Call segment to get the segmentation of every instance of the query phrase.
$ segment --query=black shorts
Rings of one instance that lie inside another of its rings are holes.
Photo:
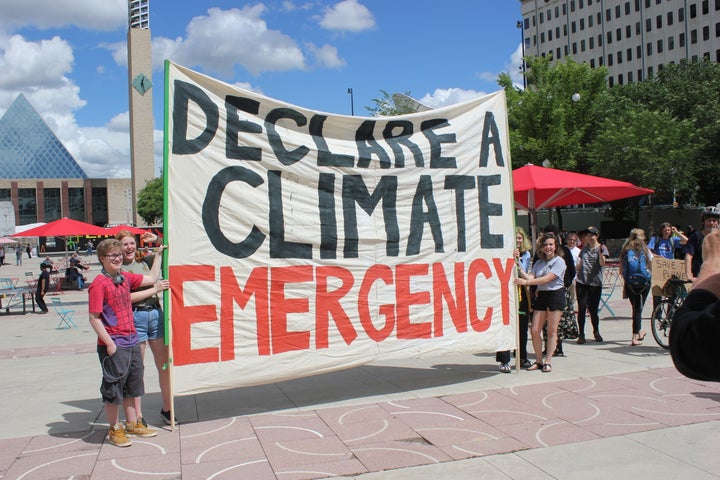
[[[97,350],[103,374],[100,390],[103,402],[118,405],[122,404],[123,398],[132,398],[144,396],[144,366],[142,356],[141,346],[139,344],[132,347],[118,347],[114,355],[108,357],[106,345],[98,345]]]
[[[539,291],[537,296],[533,302],[533,311],[544,311],[548,310],[553,311],[560,311],[564,310],[566,303],[564,289],[556,289],[558,290],[543,291]]]

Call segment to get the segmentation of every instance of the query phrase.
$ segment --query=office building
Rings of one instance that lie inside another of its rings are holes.
[[[552,57],[556,61],[571,56],[575,61],[588,64],[593,68],[605,65],[608,69],[608,86],[645,80],[660,71],[664,65],[686,61],[695,61],[705,58],[715,62],[720,62],[720,0],[521,0],[522,22],[517,25],[521,28],[526,56]]]

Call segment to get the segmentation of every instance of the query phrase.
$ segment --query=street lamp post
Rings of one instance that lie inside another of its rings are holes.
[[[351,110],[351,116],[354,116],[354,105],[353,90],[352,88],[348,88],[347,92],[350,96]]]
[[[521,42],[522,62],[521,69],[523,80],[523,89],[527,88],[526,70],[525,53],[525,49],[524,26],[524,21],[520,20],[516,22],[516,27],[520,29],[521,33]]]

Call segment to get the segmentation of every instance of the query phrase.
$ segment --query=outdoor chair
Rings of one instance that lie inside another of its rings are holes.
[[[37,279],[34,275],[33,272],[25,272],[25,279],[28,285],[31,289],[35,289],[37,286]]]
[[[60,321],[56,329],[63,329],[78,328],[74,322],[73,317],[75,310],[67,309],[62,303],[61,299],[56,297],[51,298],[53,308],[58,315],[60,319]]]

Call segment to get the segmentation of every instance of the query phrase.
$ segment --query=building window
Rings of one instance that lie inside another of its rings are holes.
[[[720,35],[720,23],[716,23],[716,37],[719,37]],[[720,0],[717,0],[719,1],[720,1]]]
[[[703,39],[704,41],[708,41],[710,38],[710,31],[709,26],[704,26],[703,29]]]
[[[590,49],[594,49],[594,37],[589,37],[589,47]]]
[[[581,18],[579,23],[580,29],[581,31],[585,29],[585,23],[584,18]]]
[[[586,42],[583,38],[580,43],[580,50],[581,52],[585,52],[586,48]]]
[[[579,0],[579,7],[581,10],[584,6],[584,2],[583,0]]]
[[[697,17],[697,7],[695,4],[691,4],[690,7],[690,18],[692,19]]]
[[[567,25],[568,24],[564,24],[563,27],[563,34],[566,38],[568,36]]]
[[[607,43],[608,45],[612,43],[612,31],[608,31],[607,34]]]
[[[632,48],[628,48],[626,51],[626,55],[627,61],[632,61]]]
[[[558,27],[556,27],[555,31],[555,35],[559,40],[560,36],[560,28]]]
[[[602,14],[603,13],[599,12],[597,14],[597,24],[600,25],[602,24]]]
[[[707,15],[709,12],[709,1],[707,0],[703,0],[702,3],[702,13],[703,15]]]
[[[618,77],[618,83],[621,85],[623,85],[624,81],[623,79],[623,75],[621,74],[619,74]]]
[[[539,20],[540,24],[543,24],[544,22],[544,13],[542,12],[540,12],[539,16]]]
[[[576,22],[574,21],[572,22],[571,23],[571,33],[574,34],[576,33]]]
[[[629,15],[631,12],[631,6],[629,1],[628,0],[625,4],[625,15]]]
[[[564,2],[562,5],[562,10],[563,16],[567,15],[567,10],[566,5]]]
[[[559,14],[559,7],[556,6],[555,9],[555,16],[557,19],[560,15]]]
[[[631,71],[627,73],[628,77],[628,83],[632,83],[633,81],[633,72]]]
[[[640,0],[635,0],[635,12],[639,12],[640,10]]]
[[[570,5],[570,11],[573,12],[575,11],[575,0],[571,0]]]
[[[643,73],[641,69],[638,69],[637,71],[638,81],[642,81],[643,79]]]
[[[640,35],[641,33],[641,23],[639,20],[635,25],[635,29],[636,35]]]
[[[558,47],[556,50],[556,58],[558,61],[561,57],[561,49]]]
[[[92,213],[93,223],[98,224],[105,224],[109,222],[108,213],[108,203],[107,188],[92,188],[91,194],[92,196]]]
[[[592,28],[594,24],[594,19],[592,15],[589,15],[587,19],[588,21],[588,28]]]
[[[598,41],[598,47],[602,47],[603,45],[603,39],[602,35],[598,35],[597,37]]]
[[[651,3],[650,0],[645,0],[645,8],[650,8]]]
[[[650,32],[652,29],[651,19],[646,19],[646,32]]]
[[[663,41],[664,40],[660,39],[658,40],[657,41],[657,52],[658,54],[663,52]]]
[[[654,70],[652,66],[649,66],[647,70],[648,70],[648,78],[652,78],[654,73]]]
[[[692,29],[690,33],[691,33],[691,44],[696,44],[698,40],[697,34],[697,30],[696,29]]]
[[[85,216],[84,188],[68,188],[68,202],[69,217],[76,220],[85,221]]]
[[[680,22],[684,22],[685,18],[684,12],[684,8],[679,8],[678,13],[678,21]]]
[[[608,58],[607,62],[608,66],[613,66],[614,62],[614,58],[612,53],[610,53],[609,55],[608,53]]]
[[[614,85],[614,78],[611,76],[609,76],[608,79],[608,83],[609,87],[613,87]]]
[[[569,50],[568,45],[565,45],[564,48],[564,55],[567,57],[569,54]]]
[[[622,38],[622,30],[621,28],[617,28],[615,34],[616,32],[616,41],[620,41]]]
[[[595,67],[595,61],[594,59],[590,59],[590,66],[593,70]],[[719,53],[720,51],[720,50],[718,51]]]
[[[552,11],[550,8],[547,12],[547,19],[549,22],[552,18]]]
[[[673,12],[671,11],[670,10],[667,14],[667,24],[668,26],[673,25]]]
[[[720,0],[715,0],[715,9],[716,11],[720,10]]]
[[[668,37],[668,50],[674,50],[674,38],[675,37],[672,36]]]
[[[623,62],[622,55],[622,51],[618,51],[617,54],[617,63],[620,64]]]
[[[652,43],[648,42],[646,46],[646,56],[652,56]]]
[[[44,222],[49,222],[62,218],[60,188],[43,188],[44,206]]]
[[[631,25],[627,25],[626,28],[626,38],[631,38],[632,34],[632,29]]]
[[[636,57],[638,58],[642,58],[642,46],[640,45],[639,44],[636,48]]]
[[[606,20],[607,22],[611,21],[612,18],[611,9],[607,9],[606,12]]]
[[[544,44],[545,42],[545,33],[543,32],[541,32],[540,41],[541,44]]]
[[[662,27],[662,15],[658,15],[656,18],[656,27],[657,29],[661,29]]]
[[[685,47],[685,35],[684,33],[680,33],[679,36],[679,47],[681,48]]]
[[[573,55],[576,55],[577,53],[577,43],[574,42],[572,45],[572,51]]]
[[[618,19],[621,17],[621,9],[620,5],[617,5],[615,8],[615,18]]]
[[[37,222],[37,209],[36,190],[33,188],[18,188],[18,212],[19,216],[18,221],[18,225],[23,225]]]
[[[716,50],[716,59],[715,61],[719,63],[720,63],[720,50]]]

